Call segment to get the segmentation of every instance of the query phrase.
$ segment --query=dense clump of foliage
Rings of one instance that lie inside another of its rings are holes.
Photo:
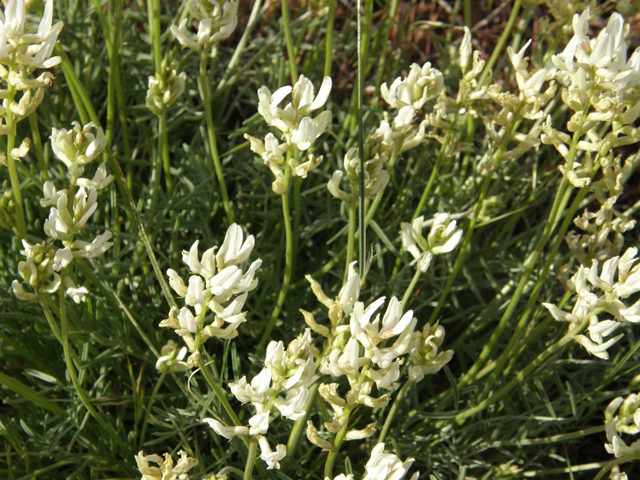
[[[640,7],[624,0],[615,4],[573,0],[494,2],[313,1],[268,3],[231,0],[139,1],[7,0],[0,21],[0,299],[0,439],[0,478],[31,478],[183,480],[213,478],[417,480],[418,472],[431,478],[633,478],[633,461],[640,457],[640,400],[638,396],[640,285],[637,236],[640,93]]]

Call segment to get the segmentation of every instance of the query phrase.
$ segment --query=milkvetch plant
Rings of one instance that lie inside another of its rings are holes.
[[[640,116],[640,57],[636,3],[562,0],[432,3],[363,0],[350,7],[338,2],[150,1],[141,3],[8,0],[0,10],[0,164],[0,304],[1,478],[130,478],[152,480],[224,479],[417,480],[419,473],[435,478],[634,478],[638,456],[637,329],[640,313],[637,220],[638,120]]]

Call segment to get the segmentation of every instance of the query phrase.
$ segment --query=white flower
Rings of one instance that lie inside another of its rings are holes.
[[[264,118],[267,124],[275,127],[282,131],[288,145],[295,144],[301,150],[306,150],[316,138],[324,133],[331,119],[331,111],[324,111],[313,119],[306,115],[322,107],[328,99],[332,84],[331,77],[325,77],[319,92],[316,97],[313,85],[303,74],[299,79],[293,88],[289,86],[280,88],[272,94],[266,86],[262,86],[258,91],[259,101],[258,111]],[[292,93],[292,103],[287,104],[284,109],[279,108],[279,105],[289,93]]]
[[[106,232],[96,237],[91,243],[79,240],[73,241],[73,254],[74,258],[93,258],[102,254],[114,244],[108,241],[111,239],[112,235],[110,231],[106,231]]]
[[[52,267],[54,271],[59,272],[63,269],[67,267],[74,257],[69,247],[65,247],[65,248],[57,250],[54,257]]]
[[[279,469],[280,467],[279,461],[285,458],[286,454],[286,446],[281,444],[277,445],[275,453],[272,451],[269,444],[267,440],[264,436],[259,436],[258,440],[261,450],[261,459],[267,463],[267,469]]]
[[[46,0],[42,18],[35,33],[25,33],[25,24],[26,12],[24,0],[9,0],[6,4],[4,15],[0,15],[0,62],[8,63],[10,54],[15,54],[19,63],[34,69],[38,68],[47,69],[59,64],[61,60],[59,56],[50,58],[59,33],[62,28],[62,22],[58,23],[52,27],[53,5],[53,0]]]
[[[75,127],[71,130],[58,129],[52,128],[51,140],[51,144],[54,155],[66,165],[70,169],[75,168],[74,163],[80,168],[93,161],[97,156],[101,154],[106,146],[106,138],[101,128],[96,126],[91,122],[83,127],[77,122],[71,122]],[[95,135],[92,129],[96,129]]]
[[[231,427],[225,426],[220,422],[212,418],[204,418],[203,422],[208,424],[217,434],[226,438],[230,440],[235,436],[242,435],[249,435],[249,428],[245,426],[237,426]]]
[[[145,103],[149,110],[159,116],[171,106],[184,92],[186,79],[185,71],[178,75],[177,71],[173,65],[167,66],[164,61],[160,71],[156,73],[159,77],[149,76],[148,81],[148,89]]]
[[[278,398],[275,399],[274,404],[280,412],[282,416],[291,420],[295,421],[304,416],[305,414],[304,406],[309,396],[309,392],[307,388],[303,386],[298,387],[288,391],[285,400]]]
[[[379,443],[373,448],[370,458],[365,467],[366,474],[363,480],[399,480],[404,477],[414,461],[411,457],[403,463],[396,455],[384,453],[384,443]],[[411,480],[418,480],[419,474],[417,471],[411,478]]]
[[[255,240],[253,235],[249,235],[243,244],[243,236],[242,229],[236,224],[232,224],[227,230],[223,244],[217,254],[216,259],[219,270],[231,265],[237,265],[247,260],[255,244]]]
[[[143,480],[189,480],[187,472],[198,464],[198,460],[189,457],[185,451],[178,452],[180,459],[174,467],[172,456],[166,453],[163,460],[159,455],[146,455],[141,451],[135,457],[138,469],[142,476]],[[157,463],[159,467],[150,466],[149,462]]]
[[[110,184],[113,180],[113,175],[107,175],[106,168],[106,162],[102,162],[96,171],[92,180],[84,178],[80,178],[76,181],[76,185],[87,188],[93,187],[97,190],[101,190]]]
[[[407,106],[411,106],[416,109],[422,108],[428,99],[434,98],[439,94],[443,87],[444,81],[442,73],[436,69],[431,68],[431,64],[428,62],[422,67],[415,63],[411,65],[409,74],[404,80],[399,77],[388,88],[386,82],[381,85],[381,94],[385,101],[393,108],[399,109]]]
[[[191,23],[190,19],[186,18],[180,23],[179,27],[171,25],[170,30],[172,34],[179,42],[183,46],[197,51],[210,46],[215,43],[225,40],[233,33],[237,25],[237,14],[238,2],[233,0],[229,0],[223,3],[216,1],[211,2],[207,1],[191,0],[188,4],[188,8],[189,12],[194,19],[198,21],[198,30],[195,36],[188,31],[187,25]]]
[[[418,262],[418,267],[423,273],[427,270],[434,255],[451,252],[458,244],[464,231],[457,229],[456,221],[452,221],[449,214],[445,213],[441,213],[435,215],[431,229],[427,239],[423,238],[422,231],[426,223],[423,216],[421,216],[415,219],[412,224],[404,223],[401,224],[401,233],[403,249],[409,252]]]
[[[249,419],[249,423],[250,427],[249,432],[250,435],[259,435],[267,433],[269,426],[269,411],[265,412],[259,413]]]

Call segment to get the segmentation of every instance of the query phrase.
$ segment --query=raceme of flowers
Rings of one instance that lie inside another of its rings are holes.
[[[316,96],[313,84],[302,74],[295,85],[280,88],[272,94],[266,86],[262,86],[258,91],[259,102],[258,111],[269,125],[280,131],[280,136],[284,143],[281,143],[273,133],[268,133],[263,141],[245,133],[245,138],[249,140],[252,151],[261,156],[264,162],[268,165],[275,177],[272,187],[274,192],[280,194],[286,193],[285,180],[285,165],[291,169],[291,174],[304,178],[321,163],[322,158],[308,153],[308,160],[302,163],[295,158],[294,148],[301,152],[308,150],[316,139],[325,132],[331,121],[331,112],[326,109],[313,118],[309,115],[324,106],[328,100],[332,85],[331,77],[325,77]],[[282,109],[279,104],[291,93],[291,101]]]
[[[379,443],[372,449],[370,457],[365,466],[366,473],[362,480],[400,480],[404,477],[414,461],[412,457],[403,462],[395,455],[384,452],[385,443]],[[341,473],[333,479],[336,480],[353,480],[353,474],[346,475]],[[416,472],[411,476],[411,480],[418,480],[420,472]]]
[[[174,465],[174,461],[172,457],[169,453],[165,453],[164,458],[154,454],[150,455],[145,455],[141,450],[135,457],[138,470],[142,476],[142,480],[189,480],[189,475],[186,473],[198,464],[198,460],[193,458],[189,457],[185,451],[178,451],[180,458],[177,464]],[[150,465],[150,462],[154,463],[159,466]]]
[[[237,435],[256,435],[261,451],[261,459],[267,463],[268,469],[279,468],[279,461],[286,456],[286,447],[278,444],[274,453],[265,436],[269,428],[270,414],[276,410],[284,417],[294,421],[299,419],[305,415],[304,407],[309,396],[309,389],[316,370],[314,355],[318,353],[312,344],[310,330],[308,330],[290,343],[285,350],[283,342],[270,342],[267,348],[263,370],[248,383],[245,376],[235,383],[228,384],[232,392],[241,403],[251,403],[256,410],[256,414],[248,420],[248,426],[226,426],[212,417],[202,420],[210,425],[217,434],[230,439]],[[281,394],[286,395],[282,399]]]
[[[319,360],[321,373],[337,378],[345,376],[351,388],[342,396],[338,391],[340,383],[320,384],[318,391],[321,397],[332,406],[334,414],[331,422],[324,422],[325,429],[336,434],[348,424],[351,410],[358,404],[380,409],[388,404],[391,392],[397,390],[401,366],[404,362],[404,356],[409,354],[414,365],[409,378],[416,382],[421,380],[425,374],[435,373],[451,359],[453,352],[437,352],[444,338],[444,328],[440,326],[426,326],[422,333],[414,331],[417,321],[411,310],[404,313],[397,298],[391,298],[383,315],[379,310],[385,303],[385,297],[379,298],[368,305],[358,300],[360,289],[360,279],[354,268],[355,261],[350,267],[348,278],[334,301],[326,296],[318,283],[310,277],[307,277],[317,298],[329,310],[328,315],[331,325],[327,327],[316,322],[314,315],[307,311],[302,312],[309,327],[326,338],[326,346]],[[315,445],[327,450],[331,450],[331,443],[322,437],[310,419],[307,423],[307,438]],[[348,429],[343,439],[348,441],[370,437],[375,431],[376,422],[372,422],[362,430]],[[375,383],[379,396],[371,395]]]
[[[625,398],[618,397],[611,401],[605,411],[605,430],[608,442],[605,446],[607,452],[614,455],[618,458],[628,455],[636,455],[640,450],[640,439],[629,445],[622,439],[621,434],[632,435],[638,435],[640,432],[640,397],[636,394],[631,394]]]
[[[36,301],[40,292],[53,293],[57,291],[63,281],[66,294],[77,303],[83,302],[88,291],[86,287],[77,287],[71,277],[59,273],[65,271],[74,259],[90,259],[101,255],[112,246],[111,240],[111,232],[107,231],[97,236],[91,242],[75,238],[85,227],[88,221],[97,209],[98,191],[109,185],[113,179],[112,175],[107,175],[106,164],[102,163],[97,169],[92,179],[80,177],[84,172],[84,168],[99,156],[105,148],[106,140],[102,130],[91,123],[81,128],[75,121],[72,130],[52,129],[51,142],[53,154],[67,167],[69,179],[69,189],[57,189],[53,182],[47,180],[43,186],[43,198],[39,201],[43,207],[51,207],[49,216],[44,225],[44,231],[50,241],[32,245],[24,239],[22,253],[26,259],[18,264],[18,271],[24,283],[14,280],[12,286],[15,296],[26,301]],[[64,248],[56,248],[54,241],[60,241]],[[30,287],[30,291],[24,290],[26,285]]]
[[[59,22],[52,26],[53,8],[53,0],[45,0],[43,16],[36,30],[26,23],[26,11],[25,0],[8,0],[4,13],[0,12],[0,76],[11,88],[7,90],[1,90],[3,101],[0,111],[0,116],[6,119],[8,114],[12,116],[12,122],[17,122],[33,113],[44,97],[44,87],[51,85],[53,77],[52,72],[45,72],[36,78],[31,78],[31,74],[37,69],[49,69],[61,63],[60,57],[51,56],[63,24]],[[0,127],[0,134],[5,135],[9,134],[9,126],[3,123]],[[16,92],[22,92],[16,103]],[[37,90],[33,94],[32,89]]]
[[[238,335],[237,330],[240,324],[246,321],[246,312],[242,311],[249,292],[257,287],[258,281],[255,277],[256,272],[263,262],[259,259],[254,261],[245,269],[245,265],[254,247],[255,239],[251,234],[245,240],[241,227],[233,223],[227,230],[223,244],[216,254],[216,246],[207,250],[200,256],[198,251],[199,241],[194,242],[189,251],[183,251],[182,260],[189,267],[191,275],[186,285],[179,273],[169,268],[167,272],[171,286],[180,297],[185,299],[185,306],[179,310],[172,306],[168,319],[161,321],[160,326],[172,328],[181,336],[192,354],[189,365],[193,366],[198,363],[198,348],[209,338],[232,339]],[[171,368],[172,362],[159,361],[157,367],[162,370]],[[177,364],[178,370],[183,369]]]
[[[407,223],[401,223],[401,229],[402,243],[403,249],[409,252],[417,262],[418,269],[422,272],[426,272],[434,255],[451,252],[458,244],[464,232],[456,227],[456,221],[451,219],[449,214],[445,213],[435,214],[432,224],[430,232],[426,240],[421,233],[426,223],[423,216],[421,216],[415,219],[411,224]]]
[[[576,328],[584,319],[588,318],[588,337],[584,335],[578,335],[574,338],[593,355],[603,359],[609,359],[607,349],[620,340],[623,334],[604,340],[618,329],[622,322],[631,323],[640,323],[640,300],[629,307],[623,300],[640,291],[640,264],[635,265],[637,252],[637,248],[630,248],[621,256],[617,256],[605,261],[599,274],[599,260],[593,260],[591,267],[580,266],[577,273],[570,279],[570,286],[577,296],[571,314],[559,309],[556,305],[549,303],[542,303],[556,320],[570,322],[570,329]],[[608,313],[613,319],[599,320],[600,313]],[[600,290],[601,294],[593,293],[592,288]],[[617,272],[617,281],[613,280]]]
[[[171,25],[170,31],[183,47],[198,51],[206,50],[216,43],[226,40],[233,32],[237,25],[237,18],[238,0],[229,0],[225,1],[219,0],[188,0],[187,7],[191,18],[184,18],[179,26]],[[198,22],[197,32],[195,35],[190,32],[188,26],[194,22]]]

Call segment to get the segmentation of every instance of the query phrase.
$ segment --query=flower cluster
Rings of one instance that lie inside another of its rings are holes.
[[[84,167],[93,161],[104,150],[106,142],[103,132],[99,127],[94,135],[95,126],[91,123],[82,128],[76,121],[73,130],[52,129],[51,142],[54,155],[66,165],[70,182],[70,188],[58,190],[50,180],[43,184],[43,198],[39,201],[43,207],[51,207],[49,216],[44,225],[44,232],[51,241],[61,241],[63,248],[56,248],[53,243],[43,243],[33,246],[23,239],[25,261],[19,263],[18,270],[25,283],[35,291],[29,294],[16,279],[12,284],[14,292],[18,298],[28,301],[35,301],[39,292],[54,293],[62,282],[59,272],[65,272],[70,263],[75,259],[90,259],[101,255],[112,246],[110,231],[99,235],[91,241],[76,239],[77,234],[85,228],[87,222],[96,211],[98,191],[109,185],[113,179],[112,175],[107,175],[106,164],[102,163],[98,168],[92,179],[80,177],[84,172]],[[85,287],[77,288],[70,277],[63,275],[65,292],[77,303],[83,301],[88,291]]]
[[[61,21],[52,26],[53,10],[53,0],[46,0],[43,15],[37,29],[33,31],[25,24],[26,16],[25,0],[9,0],[6,4],[4,14],[0,13],[0,76],[11,88],[1,91],[3,102],[0,108],[0,116],[6,118],[11,114],[13,123],[19,121],[33,112],[44,98],[44,87],[51,85],[53,75],[46,71],[36,78],[29,77],[37,69],[49,69],[60,63],[60,57],[51,57],[59,34],[63,25]],[[6,124],[0,126],[0,134],[7,135],[10,127]],[[16,99],[16,92],[22,92],[20,98]],[[30,91],[36,89],[35,95]]]
[[[286,193],[285,166],[290,167],[292,175],[304,178],[321,163],[322,158],[309,153],[307,162],[300,163],[294,156],[294,147],[301,151],[307,151],[316,139],[325,132],[331,121],[331,112],[327,109],[313,118],[308,115],[324,106],[328,100],[332,85],[331,77],[325,77],[317,96],[313,84],[302,74],[294,86],[281,87],[272,94],[266,86],[262,86],[258,91],[259,103],[258,110],[269,126],[273,126],[281,132],[282,143],[271,133],[267,134],[264,141],[246,134],[245,138],[249,140],[252,151],[261,156],[264,162],[268,165],[275,177],[272,187],[274,192],[282,195]],[[281,109],[280,104],[291,93],[291,102]]]
[[[636,394],[631,394],[625,398],[621,397],[615,398],[608,406],[605,411],[605,430],[607,437],[609,443],[604,445],[608,453],[613,454],[617,458],[627,455],[633,455],[640,452],[640,439],[629,445],[621,438],[621,433],[632,435],[638,435],[640,432],[640,397]]]
[[[409,356],[413,365],[409,373],[409,378],[414,382],[419,382],[427,375],[438,373],[442,367],[449,363],[453,356],[453,350],[439,351],[444,341],[445,333],[444,327],[436,323],[435,325],[426,324],[422,331],[414,332],[412,344],[409,352]]]
[[[544,127],[543,143],[552,144],[568,162],[560,168],[568,181],[578,188],[588,185],[602,154],[613,148],[640,141],[640,133],[634,124],[640,113],[640,48],[636,50],[627,61],[627,46],[624,38],[626,28],[622,16],[617,13],[612,14],[605,28],[594,38],[588,37],[590,9],[586,9],[581,15],[576,14],[573,18],[573,37],[561,53],[552,57],[552,63],[558,69],[555,75],[564,86],[561,99],[574,113],[567,123],[567,129],[582,138],[576,142],[568,135],[553,128],[549,118]],[[573,161],[571,144],[575,144],[575,149],[587,153],[585,162]],[[612,122],[610,131],[603,130],[598,126],[602,122]],[[593,153],[597,155],[595,159],[590,158]]]
[[[365,139],[363,153],[365,169],[365,197],[372,198],[383,191],[390,179],[389,174],[385,169],[393,167],[395,161],[400,154],[419,145],[424,141],[426,122],[422,121],[417,129],[413,124],[416,111],[422,108],[428,100],[438,96],[443,87],[443,77],[441,72],[432,68],[429,62],[422,67],[416,64],[411,66],[409,75],[405,78],[398,77],[389,88],[385,82],[381,87],[381,94],[390,107],[397,110],[394,118],[391,122],[386,111],[378,128]],[[327,186],[332,196],[352,205],[359,195],[359,148],[350,148],[344,158],[343,164],[351,189],[349,193],[341,189],[340,183],[344,174],[343,170],[336,170]]]
[[[400,480],[404,477],[414,461],[412,457],[403,462],[395,455],[384,452],[385,443],[379,443],[372,449],[370,457],[365,466],[366,473],[362,480]],[[353,480],[353,474],[346,475],[340,474],[333,480]],[[418,480],[419,476],[419,471],[411,475],[411,480]]]
[[[185,89],[186,73],[184,72],[178,75],[174,65],[169,65],[163,60],[160,71],[156,72],[156,76],[150,76],[148,80],[148,89],[146,99],[146,107],[153,113],[159,116],[164,112],[181,96]]]
[[[164,459],[158,455],[146,455],[141,451],[135,457],[138,469],[142,476],[142,480],[189,480],[189,475],[186,473],[198,464],[198,460],[193,458],[189,457],[185,451],[179,451],[180,460],[174,465],[174,461],[170,454],[165,453]],[[149,461],[159,466],[150,466]]]
[[[242,403],[252,403],[257,413],[248,420],[249,426],[235,427],[228,427],[213,419],[204,419],[218,434],[229,439],[236,435],[257,435],[262,453],[261,457],[267,464],[269,469],[279,467],[279,462],[286,454],[286,446],[277,444],[276,453],[271,450],[265,435],[268,431],[271,412],[276,408],[283,417],[295,421],[305,415],[304,407],[309,395],[308,388],[315,374],[315,365],[314,354],[318,353],[312,345],[310,332],[308,328],[304,333],[292,341],[285,350],[283,342],[270,342],[267,349],[263,370],[248,383],[245,376],[229,386],[235,397]],[[281,398],[280,394],[285,394],[285,398]]]
[[[570,322],[570,329],[575,328],[588,318],[588,336],[578,335],[574,338],[593,355],[603,359],[609,359],[607,349],[620,340],[624,336],[622,334],[605,341],[605,338],[615,332],[622,322],[640,323],[640,300],[631,306],[627,306],[622,300],[640,291],[640,264],[635,265],[637,252],[637,248],[630,248],[620,257],[616,256],[603,263],[602,271],[598,273],[598,261],[594,259],[591,267],[580,266],[578,271],[571,279],[568,286],[578,295],[571,313],[560,310],[556,305],[549,303],[542,303],[556,320]],[[600,321],[597,316],[601,311],[613,315],[613,319]],[[588,283],[593,287],[602,291],[601,295],[594,293]],[[613,281],[617,271],[617,282]]]
[[[172,34],[182,46],[197,51],[206,50],[214,44],[228,39],[237,26],[237,18],[238,0],[189,0],[187,7],[191,18],[185,18],[179,26],[171,25],[170,29]],[[188,25],[194,21],[199,22],[196,35],[189,32]]]
[[[423,272],[426,272],[434,255],[437,255],[450,252],[457,246],[462,236],[463,231],[457,228],[456,221],[451,219],[450,215],[446,213],[435,214],[433,221],[429,222],[424,220],[423,216],[416,218],[411,224],[407,223],[401,223],[401,232],[403,249],[409,252],[417,262],[418,269]],[[422,233],[423,228],[430,223],[432,226],[429,234],[426,240],[423,236]]]
[[[436,373],[451,357],[451,352],[437,352],[444,336],[444,327],[426,327],[422,334],[414,332],[417,321],[412,311],[403,312],[399,300],[394,297],[389,300],[384,314],[379,311],[385,303],[385,297],[378,298],[367,306],[358,299],[360,291],[360,280],[352,263],[349,270],[348,279],[335,300],[328,299],[317,282],[307,277],[318,300],[329,309],[330,327],[319,325],[311,313],[302,311],[309,327],[326,338],[326,346],[321,358],[320,373],[337,378],[346,377],[350,388],[344,395],[339,394],[340,383],[321,384],[318,391],[322,398],[331,405],[334,412],[332,421],[324,424],[329,432],[336,433],[347,426],[352,409],[358,404],[381,409],[388,404],[391,392],[397,390],[401,366],[404,362],[404,356],[410,353],[415,362],[411,380],[418,381],[427,373]],[[331,449],[331,443],[321,438],[311,420],[307,422],[307,437],[312,443],[324,449]],[[361,430],[347,430],[344,440],[352,440],[367,438],[375,432],[375,421]],[[371,395],[375,383],[378,396]]]
[[[359,196],[359,174],[360,170],[359,165],[359,149],[354,147],[348,150],[344,160],[344,166],[351,189],[350,194],[341,189],[340,183],[344,173],[340,170],[334,171],[332,178],[327,185],[329,192],[335,197],[350,205],[354,205]],[[367,155],[368,160],[364,162],[364,171],[365,197],[372,198],[384,190],[390,179],[388,172],[384,168],[385,161],[388,157],[376,153],[374,156]]]
[[[216,254],[216,247],[212,247],[199,256],[198,249],[199,241],[194,242],[189,251],[183,251],[182,260],[189,268],[191,273],[187,286],[176,271],[169,269],[167,273],[171,286],[178,295],[185,299],[186,306],[178,310],[172,307],[168,318],[161,322],[159,326],[173,328],[184,340],[192,355],[190,364],[197,363],[198,348],[209,338],[232,339],[238,335],[237,329],[241,323],[246,322],[246,312],[242,311],[249,292],[257,286],[258,281],[255,277],[255,273],[262,263],[260,259],[256,260],[244,271],[243,266],[247,261],[254,247],[255,239],[251,234],[243,241],[242,228],[233,223],[227,230],[223,244]]]

